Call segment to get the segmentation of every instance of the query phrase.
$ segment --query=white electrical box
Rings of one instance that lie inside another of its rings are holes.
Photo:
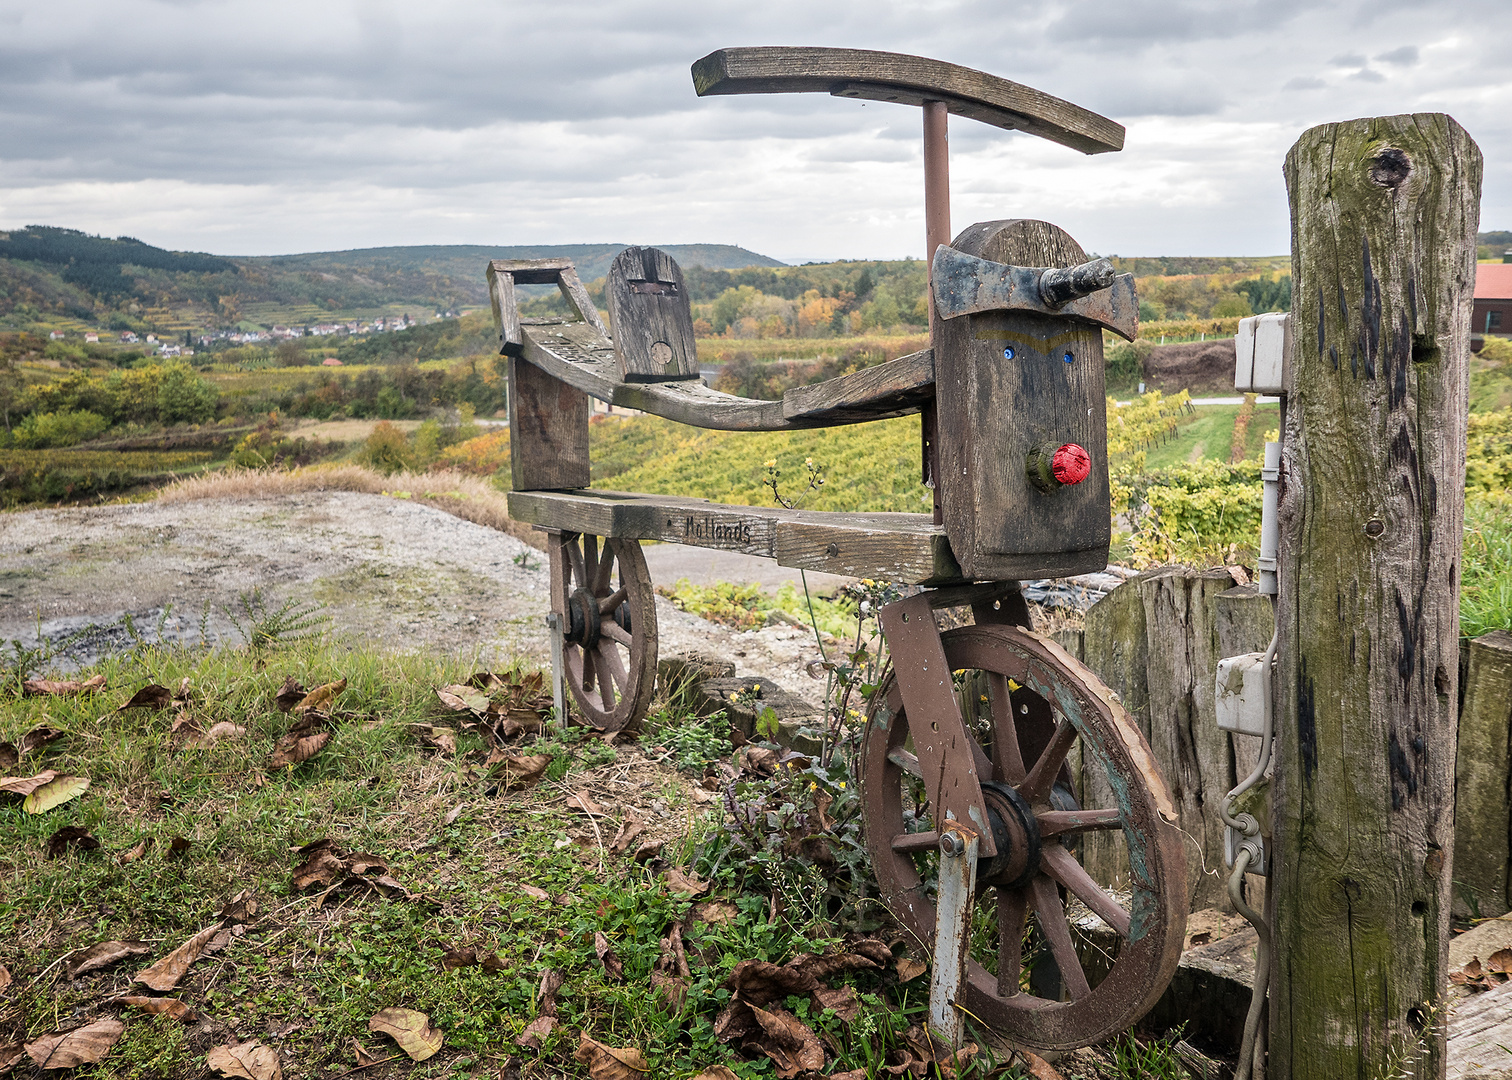
[[[1265,680],[1269,677],[1264,665],[1265,653],[1251,653],[1219,660],[1217,669],[1215,703],[1218,727],[1239,734],[1263,736],[1265,732]]]
[[[1291,317],[1289,313],[1268,313],[1241,319],[1235,336],[1236,354],[1235,387],[1237,391],[1271,395],[1285,394],[1290,368],[1291,342]]]

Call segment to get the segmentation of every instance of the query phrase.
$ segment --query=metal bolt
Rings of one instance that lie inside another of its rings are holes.
[[[956,832],[947,832],[940,837],[939,844],[940,851],[947,857],[958,857],[964,853],[966,845],[963,839]]]

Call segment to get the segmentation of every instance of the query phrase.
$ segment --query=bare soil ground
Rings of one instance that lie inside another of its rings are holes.
[[[162,501],[120,506],[29,511],[0,516],[0,638],[34,646],[38,635],[57,643],[93,624],[105,630],[76,641],[63,656],[65,667],[86,663],[130,640],[126,618],[148,639],[242,643],[232,616],[241,617],[241,598],[258,589],[271,610],[287,602],[320,605],[335,636],[389,649],[476,653],[480,662],[506,664],[516,658],[543,665],[549,656],[545,625],[549,584],[545,555],[512,536],[406,499],[343,491],[308,491],[269,496]],[[658,599],[662,657],[694,649],[734,661],[738,675],[763,675],[811,701],[819,701],[823,685],[804,675],[804,666],[819,655],[810,634],[786,625],[740,634],[678,610]],[[685,548],[652,554],[654,581],[670,585],[668,574],[705,576]]]

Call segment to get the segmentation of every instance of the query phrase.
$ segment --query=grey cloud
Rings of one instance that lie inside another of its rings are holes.
[[[1364,55],[1356,53],[1337,55],[1329,60],[1330,65],[1338,67],[1364,67],[1367,63],[1367,59]]]
[[[1368,68],[1364,68],[1347,76],[1351,80],[1372,83],[1381,83],[1386,81],[1385,76],[1375,70]]]
[[[1376,55],[1375,60],[1381,62],[1399,66],[1410,66],[1418,62],[1420,52],[1416,46],[1405,45],[1398,48]]]
[[[1281,86],[1283,90],[1296,91],[1322,89],[1328,84],[1322,79],[1317,77],[1299,76],[1289,80]]]

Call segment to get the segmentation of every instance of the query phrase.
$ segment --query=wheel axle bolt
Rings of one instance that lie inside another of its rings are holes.
[[[947,857],[958,857],[964,853],[966,845],[962,838],[956,832],[947,832],[940,837],[939,844],[940,851]]]

